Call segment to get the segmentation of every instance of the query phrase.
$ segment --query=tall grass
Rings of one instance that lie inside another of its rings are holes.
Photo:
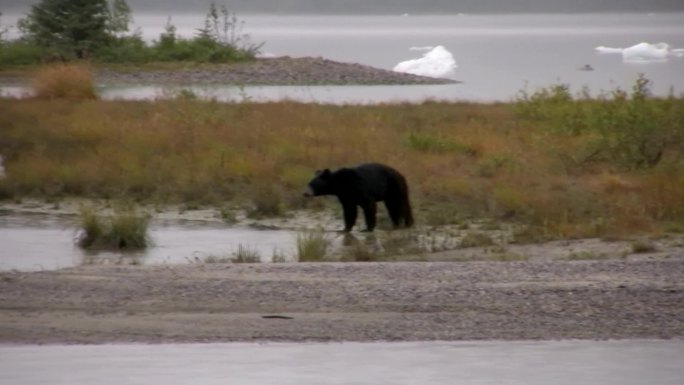
[[[310,231],[299,233],[296,238],[297,258],[298,262],[310,262],[321,261],[325,259],[331,243],[330,239],[321,231]]]
[[[32,83],[35,97],[40,98],[53,99],[57,98],[78,99],[96,99],[97,97],[91,72],[89,65],[82,63],[62,63],[48,65],[37,70],[33,78]]]
[[[520,222],[527,225],[527,239],[535,238],[531,230],[548,237],[572,237],[656,231],[667,224],[684,221],[684,134],[684,100],[680,98],[654,98],[645,94],[640,100],[564,99],[553,101],[539,100],[540,106],[523,101],[509,104],[425,103],[418,105],[340,106],[301,104],[289,102],[224,104],[197,100],[123,101],[97,101],[76,104],[63,100],[0,100],[0,153],[5,158],[6,178],[0,180],[0,192],[6,196],[75,196],[134,199],[161,202],[194,202],[223,206],[227,202],[247,208],[260,208],[254,215],[280,215],[285,208],[300,207],[299,196],[316,169],[340,167],[370,161],[389,163],[407,177],[418,223],[439,225],[476,217]],[[624,117],[632,115],[627,131],[641,127],[637,122],[653,115],[660,125],[649,124],[645,136],[665,139],[658,161],[639,161],[638,146],[617,145],[632,136],[622,137],[617,125],[603,136],[602,131]],[[562,111],[574,111],[577,122],[574,129],[560,127]]]

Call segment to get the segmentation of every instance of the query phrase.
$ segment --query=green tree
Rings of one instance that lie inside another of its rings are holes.
[[[215,40],[218,35],[219,27],[219,20],[218,11],[216,5],[212,2],[210,6],[209,10],[205,18],[204,28],[197,29],[198,37],[213,40]]]
[[[111,34],[118,37],[122,37],[127,32],[129,32],[129,25],[133,22],[132,11],[125,0],[113,0],[108,20],[108,28]]]
[[[30,12],[22,22],[22,29],[35,44],[48,50],[49,55],[63,60],[75,58],[87,58],[95,48],[107,44],[110,38],[107,28],[110,15],[107,0],[42,0],[37,5],[33,5]]]
[[[4,37],[7,33],[8,32],[8,28],[2,26],[1,22],[0,20],[0,45],[4,40]],[[0,19],[1,20],[2,14],[1,10],[0,13]]]

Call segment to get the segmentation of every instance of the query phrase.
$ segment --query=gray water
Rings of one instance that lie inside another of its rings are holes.
[[[526,86],[531,89],[561,82],[570,84],[577,92],[586,85],[596,92],[620,87],[629,89],[640,72],[654,82],[654,91],[659,94],[666,94],[671,86],[684,93],[684,58],[674,58],[664,63],[633,64],[623,63],[620,55],[601,55],[594,52],[595,46],[628,47],[643,41],[654,43],[664,41],[675,47],[684,48],[684,14],[669,14],[497,15],[478,15],[330,17],[271,17],[246,18],[246,32],[251,33],[255,41],[265,41],[263,51],[278,55],[319,56],[342,61],[354,61],[389,70],[399,62],[416,57],[417,53],[408,49],[414,46],[429,46],[442,45],[453,54],[459,66],[453,78],[465,82],[447,92],[433,94],[436,99],[495,100],[508,100]],[[584,64],[590,64],[596,71],[577,71]]]
[[[664,96],[673,88],[676,94],[684,93],[684,58],[671,58],[667,61],[646,63],[624,63],[620,55],[597,54],[594,50],[595,46],[627,47],[643,42],[653,43],[666,42],[674,48],[684,48],[684,13],[665,14],[585,14],[493,15],[367,16],[312,16],[238,15],[239,19],[245,22],[243,32],[250,35],[253,43],[265,42],[261,50],[266,55],[315,56],[346,62],[356,62],[390,70],[399,62],[419,57],[419,53],[409,47],[442,45],[453,54],[458,64],[453,78],[464,82],[456,85],[391,87],[383,86],[248,87],[199,87],[195,89],[200,94],[220,100],[249,100],[259,101],[289,99],[308,102],[341,103],[372,103],[394,101],[418,102],[425,100],[508,101],[523,89],[531,91],[554,84],[568,84],[576,93],[586,86],[594,95],[619,88],[629,90],[640,73],[653,81],[653,94]],[[135,21],[145,39],[150,41],[158,38],[170,15],[179,35],[190,37],[203,25],[204,14],[177,15],[153,14],[135,14]],[[129,87],[125,89],[105,88],[100,91],[104,98],[154,98],[163,93],[162,87]],[[27,90],[0,86],[0,92],[14,97]],[[16,20],[17,15],[4,15],[3,20],[10,24]],[[588,63],[595,71],[581,71],[577,69]]]
[[[11,385],[61,384],[74,385],[193,384],[197,385],[226,384],[297,384],[410,384],[433,385],[437,384],[556,385],[681,385],[684,381],[684,341],[633,340],[629,341],[466,342],[345,343],[262,343],[131,345],[62,346],[0,346],[0,383]]]
[[[173,264],[203,262],[212,257],[220,259],[231,258],[241,247],[249,251],[258,253],[262,262],[270,262],[275,254],[289,258],[294,258],[296,236],[295,232],[280,230],[259,230],[248,227],[242,227],[187,221],[157,221],[152,224],[150,230],[152,246],[143,251],[134,253],[95,251],[85,251],[76,245],[78,229],[74,219],[61,216],[20,214],[22,215],[0,215],[0,271],[17,270],[24,271],[51,270],[80,265],[86,263],[103,264],[127,263],[154,264]]]

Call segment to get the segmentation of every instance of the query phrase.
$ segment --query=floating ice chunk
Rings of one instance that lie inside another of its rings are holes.
[[[623,50],[623,48],[617,48],[601,46],[594,47],[597,52],[607,54],[613,54],[611,53],[621,54]]]
[[[636,61],[640,62],[645,61],[660,61],[667,60],[670,49],[668,43],[649,44],[643,42],[627,48],[622,51],[623,61]]]
[[[666,61],[670,57],[680,57],[684,56],[684,49],[671,49],[667,43],[662,43],[651,44],[644,42],[625,48],[617,48],[601,46],[596,47],[595,50],[600,53],[606,53],[608,54],[617,53],[621,54],[624,62],[651,62]]]
[[[409,48],[409,50],[414,51],[429,51],[433,49],[435,47],[433,46],[413,46]]]
[[[412,47],[411,50],[417,50],[426,51],[421,58],[404,61],[397,64],[393,69],[393,71],[431,77],[443,78],[452,75],[457,66],[456,62],[452,54],[447,49],[442,46],[436,46],[434,47]]]

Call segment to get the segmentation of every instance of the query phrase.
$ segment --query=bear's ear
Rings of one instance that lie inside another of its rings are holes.
[[[330,176],[331,172],[329,169],[324,169],[326,170],[318,170],[315,172],[315,176],[317,177],[321,177],[325,178],[329,176]]]

